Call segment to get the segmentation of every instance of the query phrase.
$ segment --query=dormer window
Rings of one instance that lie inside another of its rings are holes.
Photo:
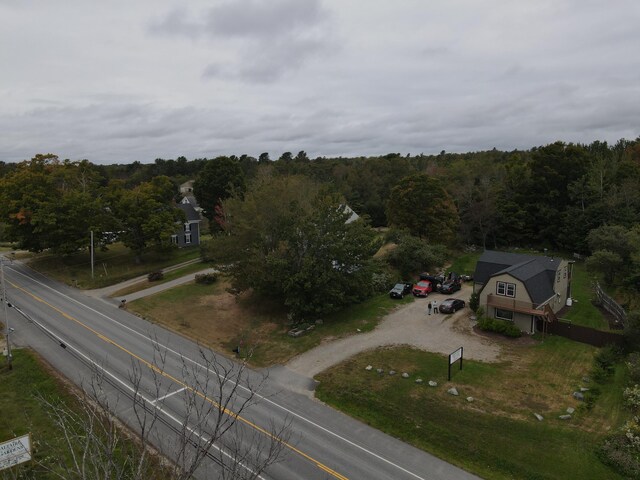
[[[185,232],[189,232],[191,231],[190,229],[190,225],[189,223],[185,223],[184,226],[184,230]]]
[[[502,282],[496,282],[496,294],[502,296],[515,297],[516,285],[512,283]]]

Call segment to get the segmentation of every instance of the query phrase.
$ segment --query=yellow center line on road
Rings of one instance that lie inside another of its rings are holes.
[[[101,333],[60,309],[22,287],[12,282],[8,282],[15,288],[21,291],[38,302],[43,304],[54,310],[65,318],[74,322],[92,333],[105,342],[119,349],[146,366],[151,370],[159,374],[194,393],[217,408],[221,408],[224,413],[278,442],[290,450],[296,453],[312,463],[317,467],[339,480],[348,480],[347,477],[335,471],[292,445],[288,443],[259,426],[221,405],[201,392],[194,389],[180,380],[122,346],[108,337]]]

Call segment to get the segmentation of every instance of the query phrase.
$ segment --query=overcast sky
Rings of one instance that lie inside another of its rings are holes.
[[[446,0],[226,0],[222,1],[120,0],[0,0],[0,161],[19,161],[44,152],[75,160],[86,158],[95,163],[149,162],[185,155],[188,159],[245,153],[255,156],[266,151],[275,159],[285,151],[306,151],[311,158],[318,156],[461,152],[491,149],[526,149],[558,140],[587,143],[596,140],[634,139],[640,135],[640,0]]]

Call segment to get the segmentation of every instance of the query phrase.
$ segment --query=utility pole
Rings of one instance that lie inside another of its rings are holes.
[[[91,244],[90,248],[91,254],[91,274],[92,280],[94,277],[94,237],[93,230],[91,230]]]
[[[7,351],[7,363],[10,371],[12,368],[12,356],[10,340],[10,336],[11,330],[9,324],[9,320],[7,310],[6,284],[5,280],[4,271],[4,256],[0,256],[0,276],[2,284],[2,299],[4,306],[4,312],[6,333]]]

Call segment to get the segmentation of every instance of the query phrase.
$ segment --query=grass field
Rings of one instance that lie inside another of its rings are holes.
[[[591,301],[593,297],[592,286],[593,279],[587,271],[584,264],[580,262],[576,262],[573,266],[572,282],[571,289],[574,303],[562,317],[576,324],[604,330],[609,330],[609,326],[607,321],[600,310],[593,305]]]
[[[227,292],[228,281],[222,279],[212,286],[189,284],[131,302],[128,306],[130,311],[175,330],[215,349],[221,349],[230,354],[237,345],[254,348],[250,364],[261,367],[285,362],[292,357],[317,345],[324,339],[335,338],[360,331],[364,332],[372,330],[384,315],[399,305],[413,301],[413,297],[409,296],[402,300],[391,300],[387,294],[379,295],[336,314],[324,318],[323,323],[304,336],[293,339],[286,334],[289,329],[285,310],[262,299],[258,300],[249,293],[237,297]]]
[[[481,251],[477,251],[473,252],[461,252],[456,254],[448,270],[455,272],[461,275],[473,275],[478,260],[482,253]]]
[[[115,297],[120,297],[158,285],[162,284],[191,273],[196,273],[208,269],[210,266],[201,262],[190,264],[183,267],[177,268],[168,272],[164,273],[162,280],[150,282],[150,281],[146,279],[115,292],[110,296]]]
[[[510,353],[508,361],[498,364],[488,364],[465,360],[463,371],[454,370],[452,382],[447,382],[447,359],[439,355],[406,348],[381,349],[360,355],[316,377],[321,382],[316,392],[317,397],[338,409],[388,433],[487,479],[616,479],[621,478],[599,461],[594,452],[596,445],[603,435],[623,421],[624,413],[621,409],[621,394],[625,379],[624,373],[614,376],[610,384],[600,387],[603,392],[592,410],[581,407],[571,396],[590,367],[594,348],[554,337],[543,344],[524,347]],[[376,368],[411,373],[410,379],[376,373]],[[578,410],[568,422],[557,418],[571,406]],[[461,394],[458,398],[445,392],[454,385]],[[427,380],[437,380],[438,387],[433,388],[426,385]],[[542,423],[535,419],[534,412],[544,416]],[[414,379],[420,377],[425,381],[417,385]],[[364,370],[367,364],[375,368],[371,371]],[[474,402],[467,402],[467,396],[473,396]]]
[[[105,252],[95,251],[94,268],[94,278],[91,277],[91,261],[89,252],[82,252],[72,255],[64,256],[45,253],[32,256],[29,261],[30,267],[46,275],[68,284],[84,289],[100,288],[161,269],[165,267],[201,257],[199,248],[173,249],[167,254],[162,255],[151,252],[142,256],[142,263],[136,264],[133,252],[121,244],[114,244],[109,246],[109,250]]]
[[[69,408],[82,416],[75,396],[71,394],[69,387],[61,382],[51,370],[39,361],[36,355],[27,350],[14,349],[13,369],[9,371],[2,359],[0,363],[0,441],[4,441],[27,434],[31,434],[33,453],[33,460],[2,472],[0,478],[12,479],[17,478],[45,480],[68,478],[67,473],[59,464],[71,465],[71,456],[64,437],[52,414],[48,414],[38,396],[54,404],[62,402]],[[130,447],[137,448],[126,439],[121,442],[112,460],[117,463]],[[151,462],[148,478],[164,478],[155,458],[150,458]]]

